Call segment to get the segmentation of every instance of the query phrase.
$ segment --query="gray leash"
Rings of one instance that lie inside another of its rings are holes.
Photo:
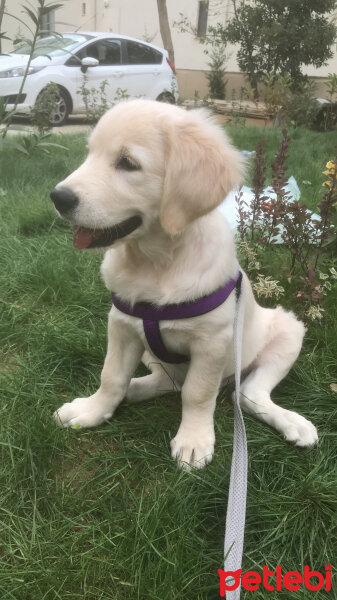
[[[245,523],[248,461],[247,444],[244,422],[240,406],[240,379],[244,315],[243,280],[238,290],[234,322],[234,347],[235,371],[234,429],[233,451],[227,509],[224,549],[225,558],[224,565],[224,571],[235,571],[241,568],[243,548]],[[226,591],[226,599],[239,600],[241,583],[236,590]],[[229,575],[226,582],[229,586],[235,582]]]

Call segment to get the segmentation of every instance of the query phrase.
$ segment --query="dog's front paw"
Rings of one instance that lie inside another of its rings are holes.
[[[200,469],[211,462],[214,451],[214,445],[215,439],[213,427],[205,428],[201,428],[194,431],[181,427],[175,437],[171,442],[171,452],[172,458],[177,459],[179,464],[183,468],[188,469],[192,467]]]
[[[316,427],[311,422],[301,415],[295,412],[284,409],[282,412],[281,418],[277,424],[277,428],[283,433],[287,441],[301,447],[310,447],[316,444],[318,440],[318,435]]]
[[[105,407],[101,406],[97,400],[92,397],[86,398],[78,398],[69,403],[63,404],[53,415],[58,424],[64,427],[78,428],[83,427],[88,428],[97,426],[101,424],[112,416],[112,411],[108,412]]]

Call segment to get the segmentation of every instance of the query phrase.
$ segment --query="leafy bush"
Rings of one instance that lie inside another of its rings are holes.
[[[56,148],[61,149],[67,152],[69,150],[64,146],[53,142],[47,141],[50,138],[51,134],[50,132],[36,131],[32,131],[29,135],[25,135],[17,141],[17,140],[11,142],[11,146],[15,148],[22,153],[31,158],[35,151],[39,150],[43,153],[49,155],[51,148]]]
[[[266,105],[267,110],[274,120],[274,124],[282,126],[287,125],[299,126],[304,125],[309,127],[313,126],[319,110],[319,106],[315,98],[315,83],[309,79],[303,79],[294,90],[291,75],[287,72],[282,74],[273,72],[264,76],[259,87],[259,92]]]
[[[30,53],[17,98],[14,108],[10,111],[6,111],[6,106],[3,100],[1,100],[0,107],[0,152],[8,143],[18,151],[30,157],[39,148],[44,154],[49,154],[49,147],[53,146],[65,150],[64,146],[46,141],[49,136],[48,131],[50,129],[49,118],[55,104],[56,92],[57,86],[51,83],[47,87],[45,92],[41,95],[32,111],[32,116],[33,122],[37,127],[37,131],[25,136],[20,140],[11,140],[7,142],[6,138],[8,130],[13,127],[12,120],[16,113],[18,100],[22,92],[34,53],[36,42],[42,31],[42,24],[43,18],[51,12],[63,5],[58,3],[47,4],[46,0],[37,0],[38,5],[35,9],[28,5],[22,5],[22,9],[29,23],[26,27],[32,35],[31,39],[24,38],[25,43],[30,47]],[[5,37],[2,33],[1,38]]]
[[[337,102],[332,104],[325,104],[321,106],[314,120],[313,124],[313,128],[319,131],[327,131],[335,129],[337,125]]]
[[[31,120],[32,124],[36,126],[39,132],[43,134],[50,130],[50,120],[52,115],[57,101],[59,97],[59,93],[57,84],[50,82],[46,87],[43,92],[39,96],[35,105],[31,111]]]
[[[245,87],[241,87],[238,93],[234,88],[231,94],[231,108],[230,117],[227,122],[229,124],[234,124],[241,127],[246,125],[245,106],[244,108],[243,102],[247,97],[247,90]]]
[[[5,138],[11,125],[12,119],[17,112],[18,100],[22,93],[27,76],[29,72],[30,65],[33,58],[36,43],[38,38],[42,32],[42,23],[44,18],[53,11],[62,6],[62,4],[58,3],[47,4],[46,0],[37,0],[38,7],[32,8],[30,2],[28,6],[22,4],[22,11],[28,21],[29,25],[25,24],[32,37],[30,38],[23,37],[22,39],[30,48],[30,52],[21,84],[14,107],[11,111],[5,112],[6,107],[2,106],[2,110],[0,107],[0,134],[2,138]],[[18,20],[22,23],[25,23],[20,19]]]
[[[107,80],[102,81],[100,84],[99,89],[87,87],[88,81],[88,77],[84,73],[82,80],[81,86],[77,93],[81,96],[85,106],[86,118],[87,122],[92,124],[96,123],[99,119],[108,109],[110,107],[106,97],[106,88],[108,84]]]
[[[315,97],[316,86],[312,79],[304,79],[295,91],[291,93],[286,104],[285,109],[287,120],[287,124],[291,124],[295,126],[299,126],[303,125],[308,127],[312,127],[314,123],[319,110],[319,106]]]
[[[93,87],[89,89],[88,86],[88,78],[84,73],[82,80],[81,86],[77,93],[81,96],[85,107],[86,119],[89,124],[96,124],[101,117],[107,110],[113,106],[113,103],[108,101],[106,94],[106,89],[108,85],[107,79],[101,82],[98,89]],[[114,98],[114,102],[118,102],[129,97],[127,91],[117,87],[116,93]]]
[[[225,80],[226,64],[226,58],[225,47],[221,46],[213,47],[209,55],[211,60],[208,63],[210,71],[206,73],[206,77],[208,81],[210,96],[214,99],[225,99],[226,93],[227,80]]]
[[[324,131],[334,129],[337,125],[337,74],[329,74],[328,80],[325,84],[327,89],[328,103],[322,105],[315,119],[314,123],[314,127],[319,130]]]
[[[265,196],[266,178],[265,141],[261,141],[256,148],[253,182],[254,195],[248,207],[240,191],[237,196],[239,249],[247,270],[252,276],[253,286],[259,297],[279,296],[283,291],[283,287],[275,280],[261,272],[270,270],[268,250],[273,250],[271,245],[280,235],[284,243],[282,250],[273,248],[275,252],[287,252],[290,256],[290,262],[284,284],[288,285],[288,291],[292,290],[293,298],[299,303],[299,312],[308,319],[321,319],[324,315],[324,305],[325,297],[337,283],[336,259],[337,241],[337,158],[328,162],[324,173],[328,179],[323,183],[324,190],[322,200],[319,206],[320,220],[313,219],[305,204],[292,200],[285,190],[287,168],[286,163],[290,139],[285,129],[278,153],[271,166],[272,172],[272,188],[275,193],[275,200]]]
[[[259,87],[259,93],[265,103],[268,113],[276,120],[281,121],[284,117],[285,108],[288,104],[291,93],[291,77],[289,73],[279,74],[272,72],[264,76]]]

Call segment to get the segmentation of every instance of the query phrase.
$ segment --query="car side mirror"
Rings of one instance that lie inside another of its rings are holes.
[[[82,73],[86,73],[88,68],[90,67],[94,67],[98,65],[99,65],[99,61],[95,58],[89,56],[84,58],[81,61],[81,69]]]

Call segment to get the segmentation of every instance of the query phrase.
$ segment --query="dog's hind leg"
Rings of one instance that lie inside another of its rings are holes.
[[[244,381],[240,388],[241,394],[241,405],[245,410],[271,426],[284,435],[286,440],[302,447],[312,446],[318,441],[317,430],[313,424],[298,413],[284,409],[274,403],[271,399],[270,394],[274,387],[284,378],[299,355],[304,334],[304,325],[296,319],[293,313],[288,313],[279,307],[275,311],[270,329],[271,335],[269,341],[254,363],[254,369]]]
[[[150,353],[146,351],[142,357],[142,361],[151,372],[151,374],[140,377],[132,378],[126,396],[127,403],[137,403],[151,398],[169,393],[180,391],[185,375],[180,368],[164,365],[152,357]]]

